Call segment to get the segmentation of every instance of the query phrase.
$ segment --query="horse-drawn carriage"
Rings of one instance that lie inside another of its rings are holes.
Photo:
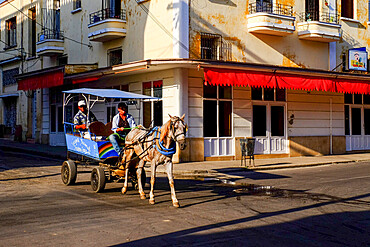
[[[63,183],[67,185],[73,184],[76,180],[77,174],[77,165],[94,165],[91,174],[91,184],[92,188],[95,192],[99,192],[103,190],[106,182],[124,180],[124,185],[122,191],[123,195],[127,190],[127,182],[130,179],[134,186],[139,190],[140,198],[145,200],[146,196],[143,189],[145,184],[146,176],[144,166],[146,162],[150,162],[151,166],[151,186],[149,203],[154,205],[154,188],[156,168],[159,165],[164,165],[169,181],[173,206],[180,207],[175,194],[172,157],[176,152],[177,142],[181,150],[186,148],[186,137],[187,127],[184,114],[182,117],[174,116],[169,115],[170,119],[163,125],[150,128],[145,128],[142,126],[132,129],[127,135],[120,155],[114,151],[111,143],[105,139],[109,134],[110,128],[101,123],[96,125],[101,127],[93,126],[93,123],[89,125],[88,133],[81,134],[75,130],[74,124],[64,121],[65,132],[68,154],[68,160],[63,163],[61,171],[62,179]],[[89,119],[89,113],[91,108],[98,102],[105,102],[106,98],[130,100],[155,100],[158,98],[111,89],[76,89],[63,92],[63,119],[65,119],[65,109],[74,95],[82,94],[87,104],[87,119]],[[82,157],[78,160],[74,160],[70,158],[69,153],[72,153]]]
[[[105,125],[101,122],[94,122],[89,125],[87,130],[82,133],[76,129],[73,123],[64,120],[64,126],[67,149],[67,160],[63,162],[61,170],[62,181],[66,185],[70,185],[75,183],[77,176],[77,166],[92,167],[91,176],[91,185],[94,192],[101,192],[104,188],[106,183],[114,181],[124,180],[126,172],[128,172],[129,177],[134,187],[138,188],[135,165],[129,166],[130,169],[126,170],[119,167],[119,155],[113,148],[111,143],[107,138],[112,132],[110,123]],[[63,121],[66,117],[66,111],[70,105],[72,99],[81,95],[86,102],[87,108],[87,119],[89,119],[90,109],[97,103],[106,103],[108,99],[122,100],[132,103],[136,102],[132,100],[154,100],[157,99],[149,96],[131,93],[113,89],[93,89],[83,88],[63,92]],[[145,171],[141,173],[141,181],[145,185],[146,176]],[[137,162],[137,160],[133,160],[130,162]],[[72,120],[70,115],[68,120]],[[76,157],[73,160],[72,156]]]

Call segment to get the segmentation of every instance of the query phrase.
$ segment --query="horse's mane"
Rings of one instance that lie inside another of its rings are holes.
[[[163,125],[162,126],[160,130],[161,134],[160,135],[160,142],[162,142],[168,134],[169,130],[170,130],[170,126],[171,120],[169,120]]]

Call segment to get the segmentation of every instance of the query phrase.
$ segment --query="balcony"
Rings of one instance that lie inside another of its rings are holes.
[[[102,42],[109,41],[114,39],[121,38],[126,36],[126,11],[122,9],[120,10],[111,9],[107,8],[108,9],[103,9],[96,12],[90,14],[90,24],[88,25],[89,31],[88,37],[91,41]]]
[[[36,51],[39,56],[52,56],[62,54],[64,53],[64,33],[60,31],[50,30],[45,30],[38,34],[38,41],[36,44]]]
[[[247,16],[248,22],[247,27],[249,32],[253,33],[264,34],[279,36],[286,36],[293,33],[295,30],[294,22],[296,17],[293,17],[293,6],[286,5],[280,4],[274,4],[263,2],[263,4],[259,3],[253,3],[249,4],[249,15]]]
[[[340,37],[340,33],[341,25],[339,25],[339,16],[333,13],[325,12],[318,13],[318,12],[309,11],[299,15],[300,23],[297,24],[298,35],[299,39],[314,41],[321,42],[332,42],[339,41]]]

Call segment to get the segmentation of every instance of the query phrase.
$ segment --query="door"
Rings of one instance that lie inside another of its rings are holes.
[[[257,105],[253,105],[253,135],[256,139],[255,148],[255,154],[270,154],[287,153],[287,137],[286,133],[285,112],[285,105],[279,105],[268,103],[269,104]]]
[[[16,121],[17,115],[17,98],[13,97],[9,97],[7,98],[3,98],[4,106],[4,125],[8,128],[10,133],[6,133],[9,134],[14,134],[15,130]]]
[[[256,12],[261,12],[272,13],[272,1],[270,0],[257,0],[256,3]]]
[[[352,105],[354,106],[345,106],[346,129],[346,151],[359,150],[370,150],[370,108],[368,108]]]
[[[203,124],[204,146],[204,157],[219,156],[234,156],[234,139],[232,131],[233,121],[232,117],[233,115],[232,88],[231,86],[211,86],[203,85]]]
[[[306,11],[305,20],[308,21],[319,21],[319,1],[317,0],[306,0],[305,4],[307,5],[305,7]]]

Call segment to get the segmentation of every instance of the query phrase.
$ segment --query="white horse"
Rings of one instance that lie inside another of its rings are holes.
[[[126,137],[125,142],[126,148],[122,157],[121,163],[128,165],[130,160],[135,159],[135,156],[140,159],[137,170],[138,186],[141,200],[146,198],[146,196],[142,186],[141,175],[145,162],[151,162],[151,178],[150,182],[151,186],[149,204],[155,204],[154,193],[154,188],[157,166],[163,164],[165,168],[168,177],[171,193],[172,202],[174,207],[180,207],[179,203],[176,197],[173,176],[173,166],[172,159],[173,155],[176,151],[176,143],[177,141],[181,150],[186,148],[185,138],[186,136],[187,126],[184,121],[185,113],[181,118],[176,116],[170,116],[170,120],[160,127],[156,127],[150,130],[148,130],[137,128],[130,131]],[[126,173],[126,178],[122,190],[122,194],[126,193],[127,189],[128,173]]]

